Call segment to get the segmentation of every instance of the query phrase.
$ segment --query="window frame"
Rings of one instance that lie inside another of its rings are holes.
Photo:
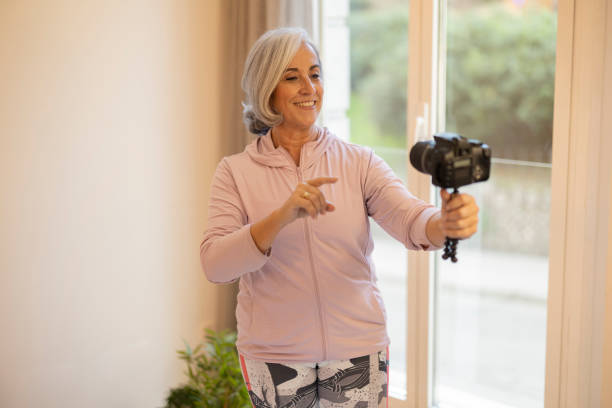
[[[407,361],[407,400],[390,399],[392,408],[426,407],[432,406],[433,364],[433,325],[429,323],[433,320],[432,304],[434,297],[433,253],[409,251],[408,258],[407,285]],[[438,113],[433,107],[437,106],[439,91],[435,73],[439,72],[438,47],[439,32],[438,21],[439,2],[435,0],[410,0],[409,49],[411,63],[408,68],[407,146],[413,145],[419,137],[417,128],[424,127],[425,135],[430,135],[437,131]],[[434,203],[430,178],[408,165],[407,174],[407,186],[414,195],[426,201]]]

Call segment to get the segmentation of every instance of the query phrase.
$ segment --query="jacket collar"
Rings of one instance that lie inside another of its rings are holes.
[[[271,167],[285,167],[296,168],[295,164],[288,151],[281,146],[275,149],[272,139],[270,130],[266,135],[259,137],[248,145],[245,150],[253,160],[261,164]],[[317,139],[306,143],[302,146],[300,167],[306,169],[310,167],[320,159],[320,158],[329,147],[335,138],[335,136],[329,132],[327,128],[321,128]]]

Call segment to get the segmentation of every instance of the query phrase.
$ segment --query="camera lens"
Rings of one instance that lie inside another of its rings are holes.
[[[428,158],[429,154],[433,148],[435,143],[432,139],[431,141],[424,141],[418,142],[411,148],[410,155],[410,161],[413,167],[422,173],[431,174],[428,170],[428,166],[429,162]]]

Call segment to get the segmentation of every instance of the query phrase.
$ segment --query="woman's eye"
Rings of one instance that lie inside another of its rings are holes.
[[[316,73],[312,75],[313,78],[318,79],[320,78],[320,74],[318,73]]]
[[[284,78],[286,79],[284,80],[291,81],[297,80],[297,77],[293,76],[291,77]]]

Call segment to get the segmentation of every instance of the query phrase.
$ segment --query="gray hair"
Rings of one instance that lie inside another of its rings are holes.
[[[243,119],[248,130],[252,133],[259,135],[266,134],[269,129],[279,124],[283,121],[282,115],[273,110],[270,101],[272,95],[284,72],[302,44],[308,44],[314,51],[320,62],[319,54],[316,48],[308,36],[307,32],[300,28],[280,28],[265,32],[253,45],[246,60],[241,85],[246,97],[243,103]]]

